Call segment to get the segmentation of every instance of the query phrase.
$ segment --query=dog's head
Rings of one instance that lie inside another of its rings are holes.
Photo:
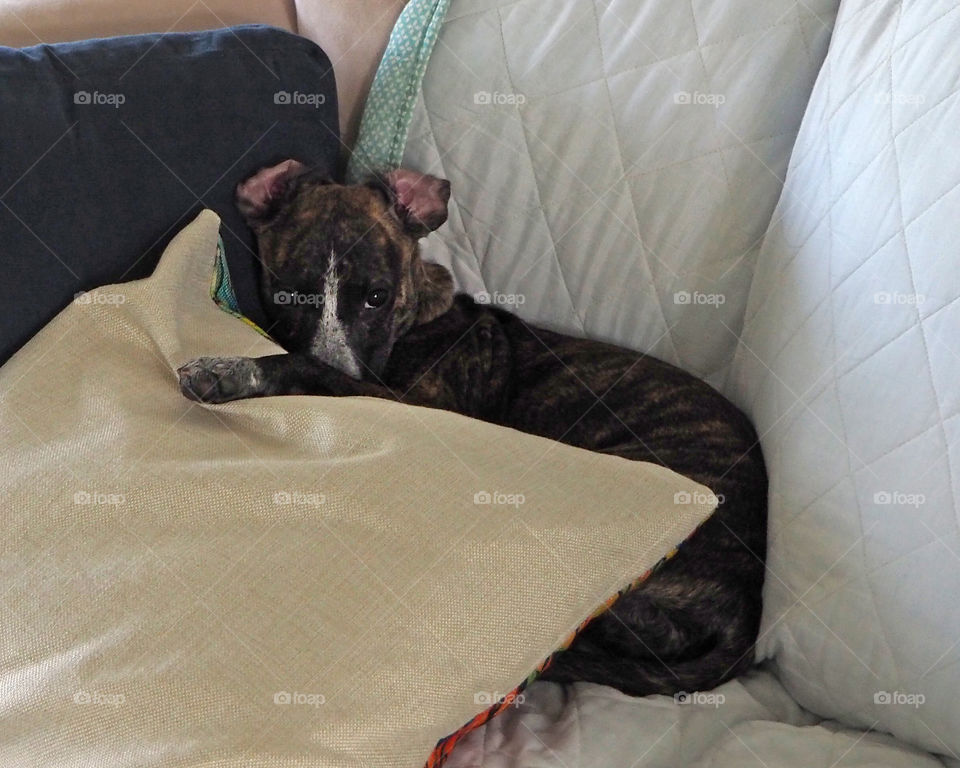
[[[262,270],[262,292],[266,313],[274,325],[269,332],[289,351],[307,352],[356,378],[373,378],[381,374],[396,340],[415,325],[430,321],[450,309],[454,286],[446,268],[420,260],[418,240],[445,222],[451,186],[448,181],[402,169],[350,186],[336,184],[292,159],[262,170],[236,187],[237,206],[257,236]]]

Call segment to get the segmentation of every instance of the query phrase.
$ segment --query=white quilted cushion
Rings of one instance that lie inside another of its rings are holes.
[[[883,733],[863,733],[826,721],[821,722],[799,707],[770,672],[752,671],[708,693],[687,696],[684,704],[677,704],[674,697],[656,696],[633,698],[605,686],[580,682],[568,687],[538,681],[528,688],[519,702],[459,743],[443,768],[727,768],[940,768],[957,766],[911,748]]]
[[[826,50],[838,0],[747,0],[655,2],[648,0],[453,0],[424,80],[404,155],[404,164],[450,178],[454,196],[449,226],[427,241],[426,257],[451,266],[462,290],[523,298],[520,315],[562,330],[643,349],[717,381],[732,359],[760,243],[774,209],[804,107]],[[682,293],[723,297],[695,306],[674,301]]]
[[[771,534],[762,653],[776,658],[784,683],[802,705],[820,714],[865,727],[879,727],[936,752],[960,752],[960,549],[955,484],[960,477],[957,437],[960,430],[960,302],[960,277],[956,257],[960,236],[960,48],[960,6],[953,0],[901,3],[894,0],[844,0],[828,56],[800,132],[784,190],[760,258],[731,382],[761,432],[771,477]]]

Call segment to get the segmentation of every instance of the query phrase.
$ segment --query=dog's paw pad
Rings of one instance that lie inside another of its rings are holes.
[[[177,371],[181,393],[191,400],[208,403],[222,403],[251,395],[255,379],[255,364],[248,358],[199,358],[183,365]]]

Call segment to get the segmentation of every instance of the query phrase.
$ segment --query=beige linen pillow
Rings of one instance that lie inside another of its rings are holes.
[[[361,398],[284,397],[207,407],[187,401],[178,393],[175,368],[198,354],[270,354],[279,348],[211,302],[209,287],[220,222],[205,211],[172,242],[152,278],[83,294],[0,370],[4,543],[0,555],[5,590],[0,605],[0,766],[300,766],[392,768],[422,765],[437,743],[519,684],[604,601],[653,566],[710,514],[709,506],[674,503],[675,493],[708,494],[697,485],[659,467],[606,457],[448,413]]]

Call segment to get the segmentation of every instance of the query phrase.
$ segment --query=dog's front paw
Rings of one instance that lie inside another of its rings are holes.
[[[186,363],[177,370],[181,392],[186,397],[192,400],[208,403],[221,403],[258,395],[259,378],[257,365],[253,359],[242,357],[228,357],[224,358],[202,357]]]

